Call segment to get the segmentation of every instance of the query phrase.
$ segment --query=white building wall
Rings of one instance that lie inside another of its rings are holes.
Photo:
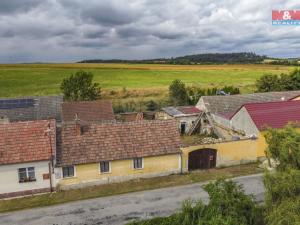
[[[43,174],[48,174],[49,170],[48,161],[40,161],[38,162],[25,163],[6,165],[0,165],[0,194],[24,191],[36,189],[50,188],[50,181],[49,179],[43,180]],[[18,169],[20,168],[24,168],[25,167],[34,167],[35,171],[36,181],[32,182],[19,183]]]
[[[244,132],[246,136],[254,135],[258,136],[259,132],[259,131],[254,123],[246,109],[243,106],[231,119],[231,128],[234,130],[238,131],[242,131]]]
[[[180,132],[181,127],[181,123],[186,123],[186,126],[185,133],[188,133],[192,126],[194,122],[198,119],[198,115],[194,116],[188,116],[176,117],[176,119],[178,122],[178,128]]]
[[[202,97],[198,100],[198,101],[195,107],[201,110],[202,111],[207,112],[207,109]]]
[[[211,116],[214,121],[214,122],[223,127],[229,129],[231,128],[230,121],[230,120],[215,114],[211,114]]]

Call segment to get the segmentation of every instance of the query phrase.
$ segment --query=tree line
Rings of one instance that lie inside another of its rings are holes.
[[[154,64],[152,63],[159,64],[176,64],[181,65],[204,64],[241,64],[258,63],[262,63],[268,56],[261,56],[256,54],[252,52],[239,52],[237,53],[209,53],[189,55],[177,57],[165,58],[150,59],[142,60],[133,60],[111,59],[107,60],[99,59],[83,60],[77,63],[139,63]]]

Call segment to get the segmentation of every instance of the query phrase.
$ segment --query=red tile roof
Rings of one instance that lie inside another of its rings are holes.
[[[115,118],[113,110],[111,101],[105,100],[98,100],[96,101],[92,101],[70,102],[64,102],[62,105],[62,120],[65,121],[74,121],[76,117],[76,113],[78,117],[78,118],[83,121],[105,121],[114,120]]]
[[[178,110],[185,114],[197,114],[201,112],[202,111],[194,106],[181,106],[176,108],[178,109]]]
[[[8,164],[21,163],[35,161],[49,160],[51,156],[51,146],[53,154],[55,151],[55,143],[56,129],[55,120],[40,120],[38,121],[16,122],[5,124],[0,124],[0,165],[4,164]],[[51,140],[51,144],[47,133],[49,123],[51,131],[50,134]]]
[[[88,125],[81,125],[82,134],[76,133],[76,124],[74,123],[64,124],[62,128],[61,141],[60,157],[59,161],[61,165],[68,165],[89,163],[98,162],[102,160],[110,160],[127,159],[135,157],[142,157],[160,155],[180,153],[180,136],[178,130],[176,120],[158,120],[148,121],[140,121],[125,123],[96,123]]]
[[[260,103],[245,104],[244,106],[258,129],[261,130],[265,129],[266,127],[277,128],[282,128],[290,122],[295,123],[300,122],[300,101],[297,100],[293,101],[282,101],[278,102]]]

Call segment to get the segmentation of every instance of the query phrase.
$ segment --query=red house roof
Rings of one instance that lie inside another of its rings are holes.
[[[5,124],[0,124],[0,165],[6,164],[23,163],[27,162],[49,160],[52,152],[54,154],[55,150],[56,140],[55,141],[56,133],[56,129],[55,120],[40,120],[39,121],[17,122]],[[50,124],[50,130],[48,129]],[[51,142],[49,141],[51,136]]]
[[[62,119],[64,122],[69,121],[74,121],[77,115],[78,119],[85,121],[110,121],[115,119],[114,113],[113,111],[112,102],[107,100],[98,100],[94,101],[90,101],[70,102],[64,102],[62,105]]]
[[[268,128],[266,127],[277,128],[281,128],[290,123],[296,123],[300,122],[300,103],[299,99],[294,101],[282,101],[278,102],[260,103],[255,103],[245,104],[244,106],[247,111],[258,129],[261,130]]]
[[[176,154],[180,153],[180,145],[181,143],[176,121],[174,120],[142,120],[144,121],[139,121],[124,123],[94,123],[87,125],[82,125],[80,129],[83,131],[79,134],[75,123],[70,123],[62,125],[61,138],[61,152],[58,160],[61,165],[71,165],[98,162],[104,160],[112,160],[127,159],[131,158],[171,154]]]
[[[185,114],[197,114],[201,112],[201,110],[200,110],[194,106],[181,106],[176,108],[178,109],[178,110]]]

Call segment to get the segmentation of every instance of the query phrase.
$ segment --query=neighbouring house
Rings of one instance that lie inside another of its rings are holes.
[[[223,119],[227,122],[223,124],[224,128],[239,135],[237,140],[225,140],[193,146],[189,146],[182,148],[183,154],[183,171],[198,169],[204,169],[221,166],[226,166],[264,159],[267,146],[264,135],[266,130],[269,128],[280,129],[289,124],[290,123],[298,127],[300,120],[300,100],[295,100],[293,99],[289,101],[268,102],[258,103],[251,103],[245,104],[238,109],[229,117]]]
[[[144,119],[144,114],[141,112],[128,112],[126,113],[120,113],[116,115],[116,119],[119,121],[124,122],[130,122],[142,120]]]
[[[123,123],[115,123],[117,122],[81,124],[77,121],[72,123],[64,123],[62,126],[58,157],[58,164],[61,168],[61,179],[58,184],[61,189],[75,188],[90,185],[100,184],[112,182],[118,182],[141,177],[151,177],[171,174],[180,173],[181,169],[180,138],[175,120],[144,120],[135,122]]]
[[[112,102],[108,100],[98,100],[94,101],[90,101],[68,102],[64,102],[62,105],[62,121],[67,122],[73,121],[76,119],[80,120],[83,122],[94,122],[113,121],[115,120],[115,116],[113,111]]]
[[[55,119],[60,122],[61,118],[61,105],[63,101],[63,96],[46,96],[42,97],[29,97],[7,98],[0,98],[0,124],[2,123],[22,121],[44,120],[49,119]]]
[[[0,124],[0,198],[5,198],[51,191],[55,187],[56,183],[53,173],[53,167],[55,159],[56,145],[56,124],[55,120],[40,120],[36,121],[15,122]]]
[[[251,103],[243,105],[230,119],[230,129],[236,130],[238,132],[243,132],[247,136],[253,135],[257,137],[261,131],[267,130],[265,129],[270,128],[276,128],[274,129],[282,128],[289,123],[300,123],[300,101],[298,100],[296,101],[286,101],[263,103]]]
[[[196,105],[197,108],[205,112],[202,116],[206,117],[207,120],[209,120],[210,125],[214,125],[212,123],[218,124],[218,125],[227,127],[230,126],[228,119],[241,107],[245,104],[252,103],[274,102],[279,101],[287,101],[292,99],[296,100],[300,98],[300,91],[286,91],[282,92],[270,92],[262,93],[242,94],[238,95],[216,96],[202,96]],[[202,122],[199,119],[198,122]]]
[[[292,101],[286,101],[263,103],[256,103],[246,104],[239,109],[230,119],[230,129],[234,130],[234,131],[243,133],[245,136],[252,137],[256,137],[262,147],[258,149],[257,153],[258,157],[264,157],[265,153],[264,151],[267,145],[266,145],[264,136],[265,132],[268,128],[280,129],[289,124],[290,123],[298,126],[300,121],[300,100],[294,100]]]
[[[169,119],[173,119],[177,120],[178,128],[181,134],[185,134],[189,133],[190,129],[191,129],[198,118],[202,111],[197,108],[194,106],[179,106],[177,107],[168,107],[162,108],[162,111],[156,113],[155,118],[159,120]]]

